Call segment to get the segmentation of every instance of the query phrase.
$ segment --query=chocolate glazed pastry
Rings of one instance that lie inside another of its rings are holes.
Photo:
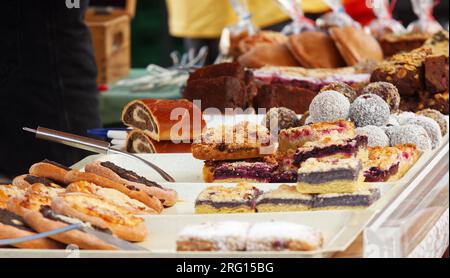
[[[35,231],[26,224],[24,219],[17,215],[9,211],[4,209],[0,209],[0,239],[7,239],[23,237],[33,235],[35,234]],[[59,249],[64,247],[60,244],[50,239],[45,238],[43,239],[39,239],[14,245],[14,247],[28,249]]]
[[[123,185],[130,189],[136,189],[141,190],[151,196],[158,198],[164,206],[169,207],[175,205],[178,199],[176,191],[163,188],[162,186],[139,175],[134,172],[127,170],[116,165],[110,162],[95,162],[88,164],[85,168],[86,172],[96,174],[103,177]]]
[[[13,181],[13,185],[23,189],[26,189],[31,186],[35,184],[42,184],[48,187],[57,188],[61,188],[61,186],[54,181],[50,179],[42,177],[40,177],[32,175],[23,175],[16,177]]]
[[[71,170],[70,168],[49,160],[43,160],[45,161],[32,165],[29,171],[30,175],[50,179],[64,185],[65,184],[64,179],[65,175]]]

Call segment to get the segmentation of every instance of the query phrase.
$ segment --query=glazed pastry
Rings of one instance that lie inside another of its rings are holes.
[[[247,236],[246,249],[247,251],[256,252],[284,251],[313,251],[322,248],[324,241],[322,233],[317,230],[310,227],[291,223],[274,221],[272,222],[266,222],[254,224],[250,229]]]
[[[339,121],[335,122],[326,122],[313,124],[306,126],[284,130],[280,131],[279,142],[279,149],[282,153],[291,150],[297,151],[296,150],[304,145],[308,142],[317,141],[325,136],[332,137],[337,140],[340,139],[346,139],[355,138],[356,134],[355,131],[355,127],[352,122],[344,121]]]
[[[306,32],[299,34],[290,36],[287,44],[291,52],[301,65],[307,68],[337,68],[346,66],[346,64],[335,44],[328,34],[321,32]]]
[[[191,251],[216,252],[220,251],[225,252],[245,251],[246,245],[247,234],[251,224],[244,222],[240,222],[230,221],[228,222],[206,223],[186,227],[179,233],[177,241],[177,251]]]
[[[177,141],[189,140],[198,136],[206,125],[202,117],[201,111],[188,100],[165,100],[147,99],[134,101],[128,104],[124,109],[122,113],[122,120],[125,125],[142,130],[155,141],[164,141],[168,140]]]
[[[201,192],[196,201],[195,206],[195,210],[196,214],[217,214],[240,213],[255,213],[255,200],[262,192],[255,187],[246,183],[241,183],[234,187],[213,186],[208,188]]]
[[[21,217],[7,210],[0,208],[0,240],[5,239],[10,239],[23,237],[35,235],[36,231],[26,224],[25,220]],[[63,245],[56,242],[48,238],[44,238],[31,241],[16,244],[13,246],[17,248],[30,249],[62,249]]]
[[[47,160],[44,160],[43,162],[32,165],[30,169],[29,170],[30,175],[49,179],[58,183],[59,184],[64,185],[64,178],[67,173],[73,169],[70,168],[55,162]]]
[[[379,188],[369,188],[371,189],[356,192],[352,193],[335,193],[323,194],[315,195],[314,200],[313,206],[313,210],[354,210],[365,209],[369,207],[381,198]]]
[[[271,155],[274,151],[273,146],[270,146],[270,137],[269,132],[265,127],[247,122],[243,122],[234,126],[220,126],[217,128],[207,130],[202,136],[198,143],[196,141],[192,146],[192,152],[194,157],[201,160],[211,161],[234,160],[239,160],[255,158]]]
[[[239,57],[238,60],[240,64],[248,68],[260,68],[266,66],[283,66],[296,67],[300,65],[290,52],[288,48],[285,44],[279,44],[269,45],[265,44],[263,45],[259,45],[255,47],[251,50]]]
[[[295,186],[282,185],[278,189],[264,193],[257,199],[256,204],[256,208],[257,212],[261,213],[268,212],[266,213],[279,212],[302,211],[306,211],[312,209],[314,196],[312,195],[303,194],[298,192]]]
[[[15,177],[13,181],[13,185],[23,189],[26,189],[35,184],[42,184],[49,187],[58,188],[62,188],[60,185],[53,181],[47,178],[40,177],[31,175],[22,175],[22,176]]]
[[[144,132],[140,130],[132,130],[128,135],[126,143],[126,151],[130,153],[191,153],[191,143],[181,143],[177,144],[170,141],[164,141],[158,142],[152,139]]]
[[[357,157],[363,161],[367,159],[368,153],[367,155],[368,140],[367,136],[358,136],[352,139],[346,139],[336,140],[331,137],[326,137],[320,140],[306,143],[303,147],[299,148],[294,156],[294,163],[299,166],[308,159],[313,158],[322,158],[326,157],[328,158],[332,157],[339,158]]]
[[[75,218],[59,215],[52,210],[50,206],[44,206],[38,211],[32,211],[25,214],[24,218],[27,224],[31,226],[40,233],[46,232],[65,227],[72,224],[83,223],[89,226],[98,233],[104,233],[107,235],[112,235],[111,231],[107,229],[101,229],[90,224],[82,221]],[[77,246],[82,249],[89,250],[117,250],[117,247],[105,242],[93,235],[84,232],[80,230],[73,230],[71,231],[51,236],[51,238],[57,241],[68,245],[72,244]]]
[[[89,182],[102,187],[107,188],[114,189],[120,192],[125,194],[131,198],[141,202],[158,213],[161,213],[164,207],[160,200],[154,196],[147,193],[134,186],[127,186],[122,183],[114,181],[102,176],[92,173],[87,173],[74,170],[66,174],[66,183],[69,184],[77,182],[84,181]]]
[[[364,189],[366,187],[363,182],[362,168],[362,164],[360,160],[355,158],[338,159],[332,158],[327,159],[327,158],[320,159],[316,158],[311,158],[304,162],[298,172],[298,179],[297,190],[302,193],[307,194],[347,193],[350,193]]]
[[[95,184],[84,181],[81,181],[70,184],[65,191],[67,193],[75,192],[81,193],[92,194],[102,198],[107,201],[113,203],[117,205],[125,208],[136,214],[157,214],[157,212],[141,202],[131,198],[117,190],[113,189],[105,188],[95,185]]]
[[[10,199],[23,197],[23,196],[26,192],[24,188],[13,185],[0,185],[0,209],[6,209],[7,207],[7,203],[8,203]]]
[[[134,172],[120,167],[110,162],[95,162],[88,164],[85,168],[86,172],[95,174],[111,180],[124,186],[130,189],[133,188],[137,189],[151,196],[158,198],[164,206],[169,207],[175,205],[178,200],[178,196],[176,191],[163,188],[162,186],[141,176]],[[97,185],[102,186],[101,183]]]
[[[365,60],[383,61],[383,52],[381,47],[376,39],[370,35],[366,34],[362,29],[351,27],[345,27],[339,28],[335,27],[330,29],[330,34],[334,41],[342,56],[346,62],[348,66],[353,66]]]
[[[105,201],[101,198],[90,194],[80,193],[66,193],[54,198],[51,205],[52,209],[55,213],[82,220],[103,229],[107,229],[112,230],[113,234],[125,240],[136,242],[144,241],[147,234],[147,230],[144,224],[144,219],[136,216],[128,210],[124,208]]]

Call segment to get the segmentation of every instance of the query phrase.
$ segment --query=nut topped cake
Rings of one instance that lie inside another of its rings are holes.
[[[201,192],[196,201],[195,206],[195,210],[196,214],[212,214],[216,213],[220,214],[235,213],[251,213],[255,212],[255,203],[256,199],[262,193],[259,189],[247,183],[241,183],[234,187],[214,186],[206,188],[205,190]]]
[[[270,135],[268,129],[263,126],[247,122],[243,122],[233,126],[220,126],[217,128],[208,129],[201,137],[200,142],[195,142],[192,147],[192,152],[194,157],[201,160],[219,161],[222,160],[235,160],[255,158],[261,157],[272,154],[274,150],[270,145]]]
[[[297,188],[299,192],[307,194],[343,193],[351,193],[362,189],[366,186],[361,181],[362,162],[356,158],[337,159],[335,158],[311,158],[304,162],[298,172],[298,183]]]
[[[278,189],[267,192],[262,195],[257,199],[256,204],[256,208],[257,212],[277,212],[300,211],[306,211],[311,209],[313,204],[313,195],[309,195],[298,192],[295,186],[282,185]]]

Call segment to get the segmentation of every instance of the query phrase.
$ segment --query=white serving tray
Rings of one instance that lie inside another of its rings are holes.
[[[330,257],[333,253],[346,250],[362,231],[375,215],[375,211],[369,210],[362,211],[335,211],[319,212],[259,214],[198,215],[185,216],[181,215],[171,215],[149,216],[145,217],[149,233],[147,241],[138,244],[150,250],[145,252],[101,251],[55,250],[34,250],[0,249],[0,257],[37,257],[41,258],[56,257],[82,257],[86,258],[95,257],[127,257],[131,258],[148,257],[157,257],[161,258],[172,257],[221,257],[225,258],[236,257],[256,258],[271,257],[309,258],[314,257]],[[311,252],[220,252],[215,253],[207,252],[176,252],[176,241],[178,233],[187,225],[209,222],[228,221],[230,220],[254,223],[265,221],[286,221],[310,226],[322,231],[325,240],[324,247],[319,250]]]

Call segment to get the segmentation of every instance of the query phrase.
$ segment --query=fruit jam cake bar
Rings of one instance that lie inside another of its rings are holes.
[[[364,172],[365,182],[381,182],[396,181],[402,178],[414,165],[420,157],[420,153],[414,145],[400,145],[395,147],[375,147],[369,148],[369,159],[364,166]]]
[[[278,167],[278,165],[261,161],[248,161],[226,162],[217,162],[209,161],[205,163],[203,174],[205,182],[210,183],[234,183],[243,182],[266,183],[270,182],[273,174]]]
[[[337,121],[335,122],[324,122],[308,125],[301,127],[284,130],[281,131],[279,137],[279,151],[284,152],[291,150],[295,150],[295,151],[299,148],[304,146],[307,142],[317,141],[324,137],[331,137],[336,140],[343,139],[348,139],[356,137],[355,126],[353,123],[346,121]]]
[[[306,211],[311,209],[313,205],[313,195],[309,195],[298,192],[295,186],[282,185],[278,189],[271,191],[265,193],[258,198],[256,202],[256,210],[261,213],[268,212],[278,212],[301,211]]]
[[[312,208],[314,210],[353,210],[366,209],[379,200],[381,196],[378,188],[370,188],[370,189],[359,191],[352,193],[335,193],[323,194],[315,195]]]
[[[364,184],[362,181],[362,162],[356,158],[337,159],[315,158],[311,158],[304,162],[298,172],[298,181],[297,188],[299,192],[307,194],[345,193],[355,192],[364,188]]]
[[[245,251],[246,247],[246,240],[250,224],[245,222],[240,222],[231,221],[227,222],[205,223],[185,227],[178,235],[177,244],[177,251],[183,252],[191,251],[202,252],[230,252]]]
[[[302,147],[298,149],[294,157],[294,163],[297,165],[301,165],[302,163],[310,158],[316,158],[329,157],[334,156],[338,158],[353,157],[358,157],[363,161],[367,160],[368,154],[367,150],[368,144],[368,136],[358,136],[352,139],[343,139],[335,140],[331,137],[326,137],[318,141],[308,142]]]
[[[246,183],[241,183],[234,187],[215,186],[209,187],[200,193],[195,204],[195,214],[209,214],[248,213],[255,213],[255,204],[256,200],[262,193],[258,188]]]

